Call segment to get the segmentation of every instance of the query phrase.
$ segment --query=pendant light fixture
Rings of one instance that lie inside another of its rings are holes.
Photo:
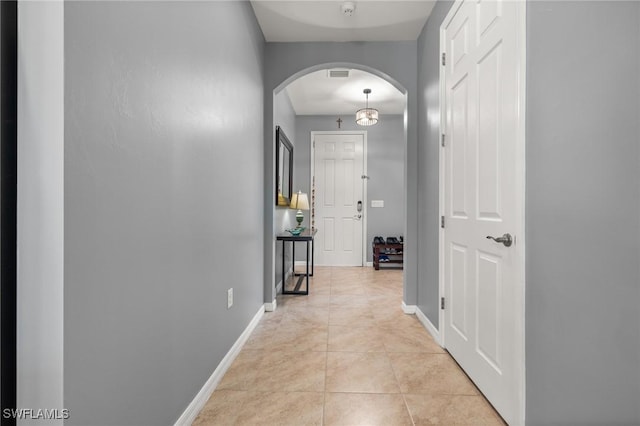
[[[368,126],[375,125],[378,121],[379,115],[378,110],[368,107],[368,96],[371,92],[371,89],[366,88],[363,92],[366,96],[366,105],[364,109],[361,109],[356,112],[356,124],[363,126]]]

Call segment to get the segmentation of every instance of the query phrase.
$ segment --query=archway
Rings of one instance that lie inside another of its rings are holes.
[[[274,185],[268,184],[273,181],[274,161],[272,148],[275,120],[274,113],[276,109],[276,98],[288,85],[304,76],[321,70],[337,68],[353,69],[367,72],[387,82],[404,95],[403,132],[402,137],[405,155],[404,160],[403,203],[404,215],[402,235],[408,236],[407,229],[416,229],[408,224],[408,218],[412,216],[406,212],[412,209],[407,206],[409,182],[408,158],[412,157],[409,151],[409,120],[410,113],[409,90],[395,78],[377,68],[359,63],[339,61],[341,62],[322,62],[297,70],[278,82],[272,91],[267,92],[268,96],[265,100],[265,160],[265,176],[266,186],[265,203],[265,304],[268,310],[275,309],[276,287],[275,268],[276,252],[274,236],[283,230],[278,228],[281,220],[272,201],[275,195]],[[416,266],[410,263],[403,269],[403,307],[415,304],[417,289],[417,283],[407,286],[411,282],[407,277],[407,270]],[[413,313],[410,307],[404,312]],[[412,257],[416,258],[415,251]]]
[[[326,69],[339,68],[356,69],[367,72],[381,78],[391,84],[403,94],[407,95],[407,89],[395,79],[383,72],[375,68],[365,65],[349,62],[333,62],[329,63],[321,63],[301,70],[293,74],[288,78],[283,81],[273,90],[275,95],[288,86],[292,82],[304,76],[313,72]]]

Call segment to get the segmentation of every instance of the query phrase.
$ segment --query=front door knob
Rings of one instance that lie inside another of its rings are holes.
[[[504,246],[509,247],[512,245],[513,239],[512,241],[512,237],[508,232],[501,237],[496,237],[488,236],[485,238],[494,240],[495,242],[504,244]]]

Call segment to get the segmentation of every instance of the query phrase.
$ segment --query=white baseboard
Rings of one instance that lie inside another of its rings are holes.
[[[306,267],[306,261],[295,261],[295,266],[302,266]]]
[[[249,324],[222,360],[199,392],[176,422],[175,426],[191,425],[196,418],[235,359],[264,314],[264,306],[262,305]]]
[[[415,314],[418,319],[431,335],[439,346],[444,347],[441,340],[441,336],[438,330],[424,314],[419,308],[416,308]]]
[[[373,267],[373,262],[366,262],[366,266],[369,267]]]
[[[404,301],[402,303],[402,309],[405,314],[415,314],[417,309],[417,306],[415,305],[406,305]]]
[[[265,303],[264,306],[266,312],[273,312],[276,310],[277,306],[277,299],[274,298],[272,302],[270,303]]]

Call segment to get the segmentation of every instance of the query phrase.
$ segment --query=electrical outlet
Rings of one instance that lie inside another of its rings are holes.
[[[233,305],[233,288],[229,288],[227,292],[227,309],[231,308]]]

